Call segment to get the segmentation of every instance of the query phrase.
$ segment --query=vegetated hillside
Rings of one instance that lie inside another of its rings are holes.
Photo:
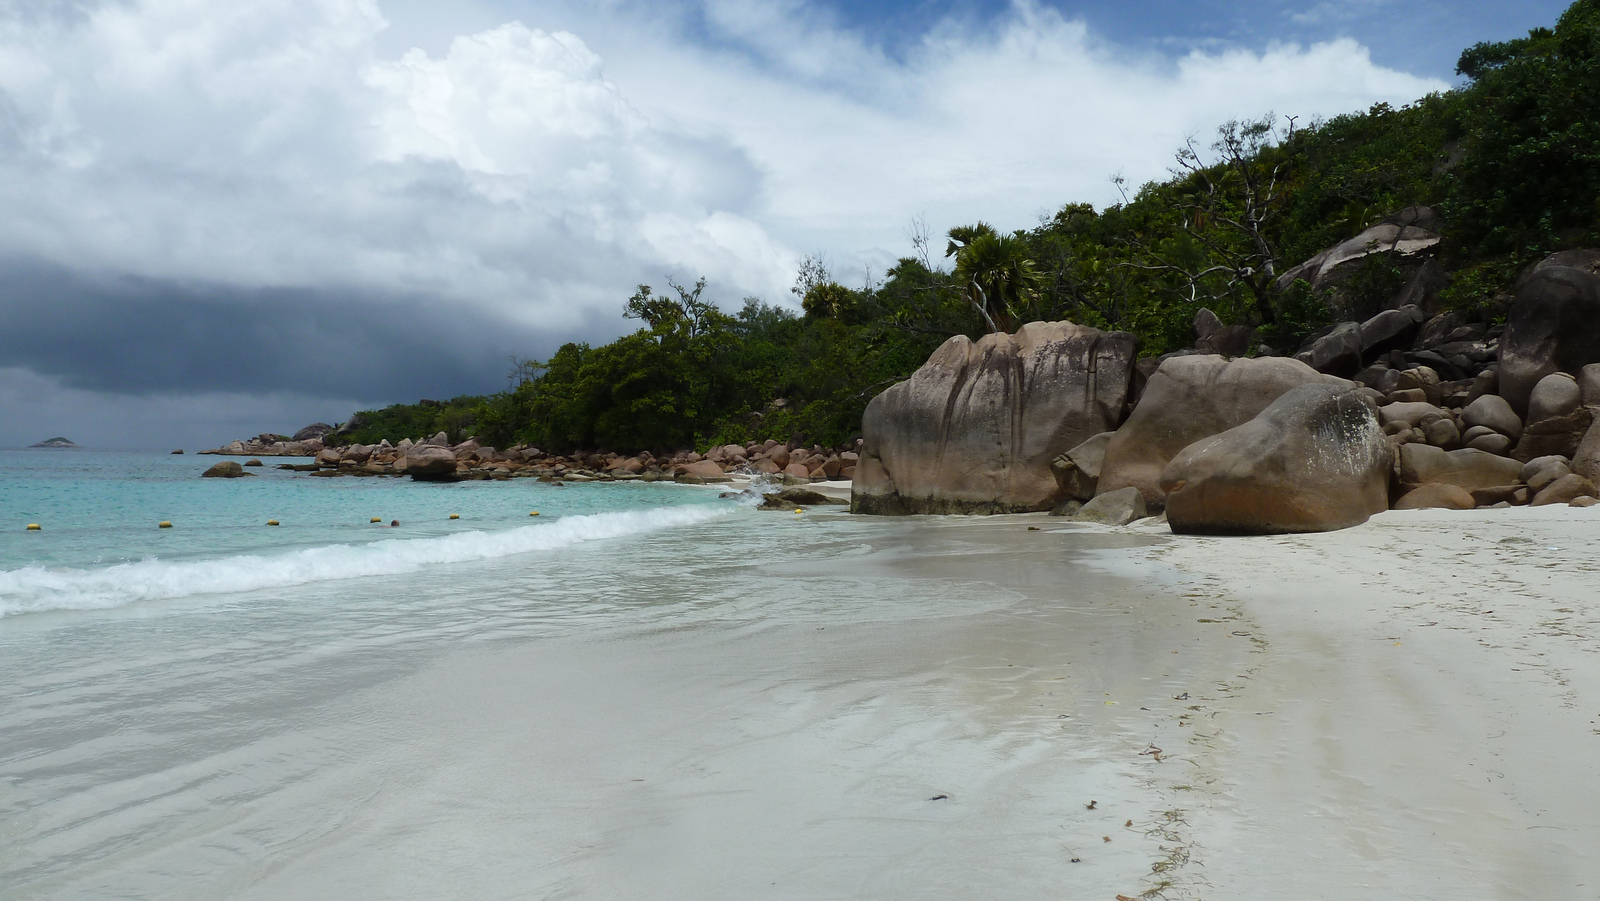
[[[700,299],[704,283],[657,292],[643,285],[624,308],[641,328],[607,345],[565,344],[549,360],[524,362],[517,387],[496,395],[362,412],[337,440],[367,443],[446,431],[454,440],[472,433],[496,447],[524,443],[555,451],[588,448],[658,451],[772,437],[836,445],[858,431],[864,406],[880,389],[909,375],[943,341],[1055,318],[1138,333],[1146,357],[1192,344],[1191,323],[1203,306],[1227,323],[1252,326],[1256,345],[1291,353],[1306,335],[1337,318],[1363,318],[1392,298],[1408,275],[1397,252],[1369,256],[1336,292],[1278,279],[1287,269],[1410,205],[1427,205],[1444,218],[1437,262],[1449,276],[1438,298],[1447,307],[1488,322],[1503,317],[1506,292],[1523,266],[1559,249],[1600,245],[1600,0],[1578,0],[1549,28],[1511,42],[1474,45],[1459,58],[1462,86],[1395,109],[1383,103],[1364,112],[1306,124],[1282,115],[1222,125],[1214,137],[1177,149],[1172,178],[1140,187],[1106,210],[1072,202],[1034,229],[1004,234],[983,223],[950,229],[946,240],[923,233],[882,282],[853,288],[841,285],[814,259],[796,281],[803,316],[753,298],[731,315]]]

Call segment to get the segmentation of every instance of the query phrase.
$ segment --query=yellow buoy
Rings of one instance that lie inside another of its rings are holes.
[[[804,510],[803,508],[798,508],[793,511],[797,514],[801,514],[805,511]]]
[[[167,529],[172,527],[172,523],[169,521],[162,521],[158,524],[158,528]]]
[[[537,517],[541,514],[537,511],[532,511],[529,515],[533,517]]]
[[[382,521],[381,517],[372,517],[370,520],[371,523],[381,523]]]
[[[266,524],[269,526],[277,526],[280,524],[278,520],[272,519],[274,520],[268,520]]]
[[[456,520],[460,519],[459,514],[450,514],[448,518],[452,520]]]
[[[41,526],[36,523],[31,523],[26,526],[26,531],[41,531]]]

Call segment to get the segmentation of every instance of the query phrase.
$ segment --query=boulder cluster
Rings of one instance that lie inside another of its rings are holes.
[[[1030,323],[1016,334],[951,339],[910,379],[881,394],[867,407],[861,468],[853,487],[853,510],[866,513],[985,513],[1046,510],[1113,525],[1163,510],[1175,532],[1254,533],[1319,531],[1348,527],[1386,509],[1597,503],[1600,466],[1600,251],[1570,251],[1546,258],[1519,279],[1503,328],[1470,323],[1451,311],[1428,314],[1419,303],[1399,303],[1365,320],[1339,323],[1311,336],[1293,357],[1245,356],[1249,336],[1202,309],[1195,322],[1196,348],[1139,362],[1135,337],[1064,323]],[[1408,223],[1390,223],[1388,239],[1424,251],[1434,239]],[[1335,249],[1315,264],[1317,278],[1356,251]],[[1415,283],[1398,300],[1429,300]]]
[[[775,442],[717,446],[703,455],[688,450],[659,458],[647,452],[627,457],[614,453],[548,454],[536,447],[518,446],[498,450],[471,438],[453,445],[443,431],[429,438],[372,444],[322,447],[320,438],[284,443],[237,442],[205,453],[228,455],[314,456],[311,464],[286,464],[280,467],[321,476],[410,476],[417,481],[451,481],[532,478],[548,481],[646,481],[669,480],[688,483],[726,482],[736,475],[768,475],[790,484],[853,477],[860,443],[836,449]],[[315,444],[314,453],[291,454],[281,447],[308,450]]]

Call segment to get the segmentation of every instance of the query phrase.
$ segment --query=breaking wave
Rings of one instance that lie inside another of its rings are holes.
[[[0,616],[65,609],[100,609],[144,601],[289,587],[324,581],[411,573],[433,565],[481,561],[586,542],[689,526],[731,514],[735,508],[725,505],[696,504],[687,506],[570,516],[551,522],[494,532],[473,531],[432,538],[382,540],[360,545],[337,544],[304,549],[277,556],[240,555],[210,560],[167,562],[155,558],[94,569],[49,569],[35,564],[0,573]]]

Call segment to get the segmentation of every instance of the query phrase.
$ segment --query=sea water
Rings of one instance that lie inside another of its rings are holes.
[[[200,479],[211,459],[151,454],[44,450],[0,452],[0,899],[1037,897],[1069,887],[1097,896],[1134,887],[1160,849],[1131,830],[1114,845],[1100,841],[1125,819],[1150,817],[1114,800],[1147,791],[1146,734],[1116,718],[1179,692],[1193,646],[1159,632],[1156,613],[1100,596],[1090,575],[1039,566],[1069,553],[1071,535],[973,527],[958,517],[875,519],[815,508],[800,514],[761,512],[711,486],[633,483],[543,484],[531,480],[430,484],[385,478],[325,478],[262,467],[245,479]]]

